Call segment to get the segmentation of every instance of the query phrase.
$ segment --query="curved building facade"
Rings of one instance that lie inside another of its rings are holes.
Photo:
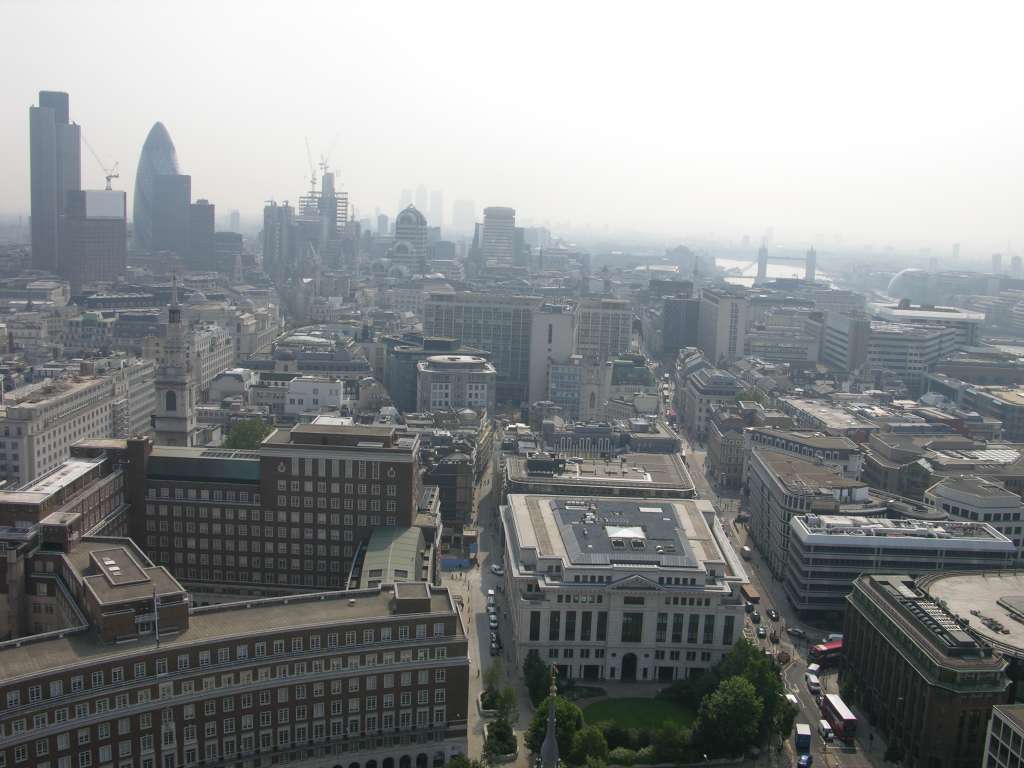
[[[156,190],[156,176],[179,173],[178,162],[175,148],[167,130],[161,122],[156,122],[151,129],[144,143],[140,157],[136,175],[133,205],[133,217],[134,247],[138,250],[150,252],[153,248],[153,227]]]

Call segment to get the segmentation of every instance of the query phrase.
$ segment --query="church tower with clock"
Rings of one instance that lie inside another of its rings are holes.
[[[153,421],[156,444],[161,445],[190,447],[195,445],[197,433],[194,393],[192,387],[192,362],[180,305],[178,301],[177,280],[176,274],[173,279],[171,303],[168,308],[168,324],[162,347],[156,374],[157,403]]]

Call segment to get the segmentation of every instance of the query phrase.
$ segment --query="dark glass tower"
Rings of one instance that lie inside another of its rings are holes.
[[[161,122],[156,122],[152,127],[144,143],[140,157],[136,177],[133,205],[133,217],[134,247],[141,251],[150,252],[154,251],[154,220],[157,201],[157,177],[163,175],[177,175],[179,171],[175,148],[165,127]]]
[[[32,260],[33,268],[58,273],[61,267],[61,231],[68,192],[81,190],[80,127],[69,122],[69,95],[62,92],[40,91],[39,106],[30,107],[30,176]]]

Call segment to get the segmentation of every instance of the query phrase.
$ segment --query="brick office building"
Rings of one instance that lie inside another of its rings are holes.
[[[419,436],[403,436],[392,427],[344,426],[321,419],[270,434],[257,451],[153,446],[147,439],[125,441],[127,495],[134,513],[129,533],[155,561],[168,567],[191,587],[242,588],[254,594],[301,589],[344,587],[375,527],[436,526],[436,520],[419,514],[424,495],[419,468]]]
[[[1007,703],[1012,699],[1007,659],[978,637],[975,621],[963,623],[963,616],[949,608],[951,601],[937,597],[925,580],[899,575],[862,575],[855,580],[845,613],[843,675],[851,679],[860,706],[890,742],[904,748],[904,764],[910,768],[975,768],[982,759],[987,723],[993,705]],[[966,576],[976,588],[967,592],[966,605],[982,605],[979,594],[987,574]],[[990,617],[995,611],[985,606]]]
[[[459,614],[447,591],[417,580],[360,590],[312,592],[196,608],[181,583],[124,534],[133,513],[126,503],[140,484],[146,499],[145,466],[161,452],[144,440],[97,440],[74,447],[72,459],[27,487],[0,493],[0,538],[7,547],[7,567],[0,571],[0,616],[5,636],[17,638],[0,644],[0,766],[166,768],[188,765],[268,765],[285,761],[312,766],[358,763],[365,768],[427,768],[465,750],[468,685],[467,641]],[[220,511],[248,509],[235,486],[234,505],[227,498],[230,476],[206,490],[221,489]],[[175,534],[203,521],[198,502],[190,519],[182,502],[180,519],[168,512]],[[217,457],[198,457],[192,462],[228,472]],[[212,538],[215,507],[211,506],[207,523]],[[168,449],[172,458],[191,449]]]

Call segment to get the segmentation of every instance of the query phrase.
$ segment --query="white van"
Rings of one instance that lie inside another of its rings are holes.
[[[789,703],[798,708],[801,706],[798,699],[793,693],[787,693],[783,695]]]
[[[826,742],[832,742],[834,739],[834,732],[830,724],[825,720],[823,719],[819,721],[818,731],[821,738]]]
[[[820,679],[815,675],[810,673],[806,673],[805,678],[806,684],[809,691],[812,695],[818,695],[821,691]]]
[[[821,669],[820,664],[814,663],[808,665],[806,672],[816,676],[820,675],[820,671]]]

